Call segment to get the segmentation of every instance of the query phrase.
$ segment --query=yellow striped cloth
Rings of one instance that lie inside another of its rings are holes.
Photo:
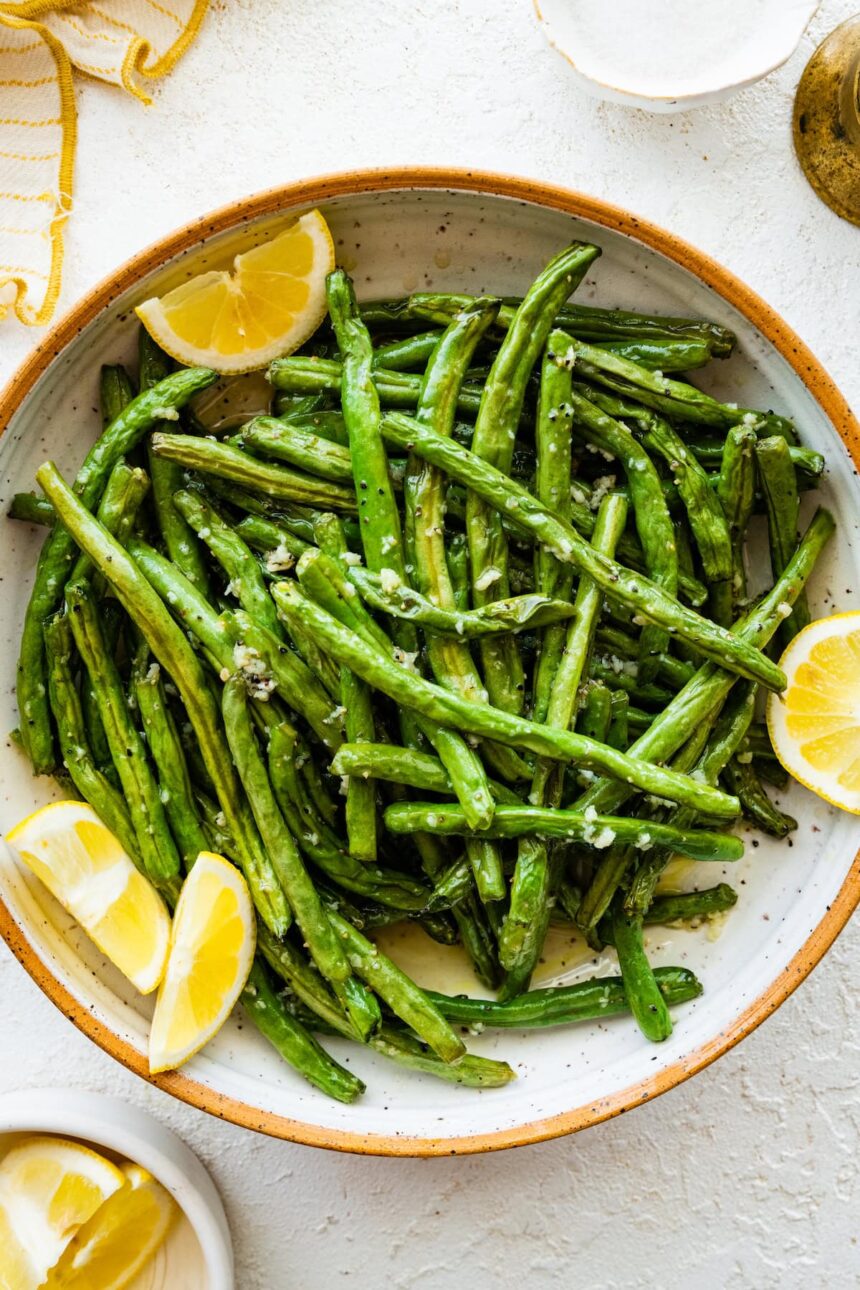
[[[42,324],[51,317],[59,293],[63,254],[63,231],[71,208],[76,126],[73,81],[75,71],[118,85],[148,103],[145,82],[168,72],[195,37],[209,0],[97,0],[91,3],[71,3],[66,0],[28,0],[19,4],[0,0],[0,319],[12,308],[23,323]]]

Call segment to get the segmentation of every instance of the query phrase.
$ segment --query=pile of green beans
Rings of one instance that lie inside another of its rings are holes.
[[[73,482],[48,461],[36,474],[43,495],[18,494],[10,515],[48,528],[23,629],[18,675],[19,743],[34,767],[90,803],[171,905],[201,849],[219,850],[244,872],[258,915],[257,958],[241,999],[249,1017],[294,1070],[327,1095],[352,1102],[365,1086],[319,1042],[328,1035],[352,1040],[414,1071],[477,1088],[499,1087],[514,1077],[506,1062],[466,1053],[463,1033],[489,1027],[541,1028],[628,1012],[653,1042],[671,1033],[670,1007],[695,998],[703,987],[686,968],[650,965],[645,927],[722,918],[738,898],[727,882],[668,890],[663,873],[674,854],[722,868],[743,855],[739,819],[782,839],[795,827],[764,785],[786,786],[755,708],[758,694],[785,686],[770,643],[786,644],[810,619],[805,587],[834,522],[820,509],[799,537],[800,498],[824,467],[785,417],[726,404],[691,384],[687,374],[733,352],[734,336],[716,323],[573,305],[569,299],[601,253],[577,241],[554,256],[521,299],[430,294],[360,306],[342,269],[327,279],[329,317],[300,352],[270,365],[271,409],[219,438],[206,432],[192,402],[216,373],[177,367],[143,332],[136,381],[118,365],[102,369],[103,429]],[[384,927],[405,921],[439,945],[461,945],[489,998],[452,997],[420,987],[376,944]],[[530,990],[550,925],[615,949],[620,975]],[[747,591],[746,542],[754,511],[766,516],[773,586],[755,602]]]

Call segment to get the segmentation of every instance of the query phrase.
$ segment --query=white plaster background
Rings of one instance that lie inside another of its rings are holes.
[[[858,304],[852,317],[831,307],[833,281],[853,281],[860,301],[860,230],[838,221],[808,189],[792,156],[790,102],[805,60],[824,33],[857,8],[857,0],[825,0],[800,49],[783,69],[724,105],[667,118],[598,103],[583,95],[539,31],[525,0],[215,0],[199,41],[146,109],[118,92],[88,81],[79,86],[80,134],[75,212],[68,232],[64,306],[137,249],[210,207],[278,182],[355,166],[424,163],[492,168],[559,182],[629,207],[695,243],[735,271],[777,308],[806,339],[856,405],[860,403]],[[53,1083],[109,1091],[146,1106],[181,1133],[212,1171],[226,1202],[236,1242],[239,1290],[326,1290],[337,1285],[432,1290],[581,1286],[608,1290],[851,1286],[860,1284],[858,1233],[860,1113],[856,979],[860,932],[855,922],[800,990],[764,1028],[693,1081],[632,1114],[567,1140],[481,1158],[419,1162],[344,1157],[259,1138],[180,1105],[124,1071],[79,1035],[43,997],[5,950],[0,951],[0,1091]],[[7,379],[39,334],[8,324],[0,326],[0,381]]]

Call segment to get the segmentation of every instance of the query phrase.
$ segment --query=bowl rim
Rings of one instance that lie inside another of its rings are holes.
[[[674,234],[617,206],[552,183],[493,172],[460,168],[415,166],[338,172],[277,186],[227,204],[184,225],[130,258],[94,287],[56,323],[20,366],[0,394],[0,435],[34,385],[78,333],[141,277],[211,236],[273,213],[351,195],[409,190],[447,190],[503,197],[560,211],[627,236],[688,270],[746,317],[789,364],[833,424],[856,468],[860,471],[860,426],[829,374],[779,314],[728,269]],[[243,1127],[301,1144],[367,1155],[423,1157],[473,1154],[526,1145],[570,1134],[647,1102],[692,1077],[751,1033],[786,1000],[824,955],[860,901],[860,853],[859,849],[839,890],[816,927],[780,974],[731,1024],[693,1052],[655,1074],[608,1096],[554,1115],[492,1132],[453,1137],[371,1134],[317,1125],[251,1106],[179,1071],[150,1076],[145,1056],[92,1014],[45,965],[0,897],[0,935],[32,979],[77,1028],[128,1069],[185,1103]]]

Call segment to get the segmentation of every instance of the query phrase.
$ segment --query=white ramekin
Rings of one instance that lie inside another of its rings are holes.
[[[611,0],[531,0],[547,40],[563,56],[584,89],[599,98],[659,113],[678,112],[721,101],[759,80],[783,64],[795,50],[807,26],[819,6],[820,0],[759,0],[754,23],[742,39],[733,39],[729,14],[726,19],[725,59],[716,63],[697,48],[695,29],[684,40],[680,31],[664,20],[660,38],[665,47],[674,45],[676,71],[667,74],[659,84],[649,79],[647,47],[633,72],[613,63],[612,57],[599,56],[584,35],[587,22],[613,15]],[[655,0],[641,0],[643,20],[658,29],[662,19]]]
[[[56,1134],[77,1139],[142,1165],[167,1188],[184,1214],[196,1240],[177,1243],[175,1250],[186,1265],[180,1268],[173,1259],[161,1272],[162,1285],[193,1284],[196,1290],[234,1290],[232,1243],[223,1205],[210,1176],[190,1149],[173,1133],[148,1114],[114,1097],[75,1090],[51,1088],[16,1092],[0,1096],[0,1146],[3,1135],[22,1133]]]

